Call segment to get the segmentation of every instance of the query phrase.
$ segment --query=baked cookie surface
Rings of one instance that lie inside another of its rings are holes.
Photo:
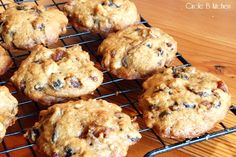
[[[33,100],[45,105],[51,105],[52,103],[61,102],[87,94],[92,92],[102,83],[103,79],[103,73],[94,67],[94,63],[91,61],[88,53],[82,50],[80,46],[76,46],[66,49],[64,48],[48,49],[42,46],[37,46],[31,53],[21,64],[18,70],[14,74],[11,79],[15,86]]]
[[[40,119],[29,132],[28,136],[31,140],[35,141],[40,150],[49,156],[58,157],[121,157],[126,156],[127,152],[129,146],[134,144],[142,137],[138,131],[139,128],[137,123],[132,121],[129,116],[121,112],[121,107],[103,100],[93,100],[91,99],[86,101],[83,100],[54,105],[46,110],[40,112]]]
[[[58,40],[60,34],[66,33],[66,27],[68,23],[68,20],[64,13],[56,9],[46,9],[42,6],[35,6],[27,4],[22,4],[20,5],[10,5],[9,8],[0,15],[1,28],[1,32],[4,42],[4,46],[9,49],[13,48],[22,49],[31,49],[37,45],[41,44],[46,45],[50,45],[54,43]]]
[[[144,114],[144,118],[147,126],[154,129],[160,136],[165,137],[178,139],[193,138],[205,133],[214,127],[219,121],[223,120],[231,104],[231,98],[226,85],[221,79],[209,73],[198,70],[192,67],[177,69],[169,68],[162,73],[154,75],[143,83],[144,93],[140,98],[139,103],[140,107]]]
[[[67,4],[65,5],[64,9],[70,19],[71,23],[76,26],[82,29],[91,31],[103,34],[108,34],[106,33],[117,31],[126,27],[130,25],[136,24],[140,21],[140,17],[137,11],[137,9],[134,3],[128,0],[72,0]]]
[[[1,142],[6,133],[6,129],[10,126],[14,124],[16,119],[16,115],[18,111],[18,106],[17,108],[18,103],[16,99],[12,96],[7,87],[3,86],[0,86],[0,99],[1,97],[0,106],[0,140]]]
[[[168,66],[174,58],[177,51],[177,44],[175,40],[170,36],[159,29],[154,27],[150,28],[146,27],[142,25],[136,25],[127,28],[116,33],[109,35],[102,43],[99,47],[98,52],[101,55],[103,55],[102,63],[106,69],[110,71],[113,74],[121,78],[130,79],[140,79],[145,78],[161,70],[165,65]]]
[[[11,58],[4,48],[1,46],[0,47],[0,76],[4,74],[13,64],[13,62]]]

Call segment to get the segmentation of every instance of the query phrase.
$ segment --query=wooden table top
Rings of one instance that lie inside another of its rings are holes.
[[[236,33],[236,0],[224,0],[225,4],[221,5],[222,0],[198,0],[197,3],[191,3],[192,0],[133,0],[136,4],[140,13],[151,25],[162,29],[176,39],[178,43],[178,51],[194,66],[200,69],[211,72],[217,75],[226,81],[232,94],[232,99],[235,104],[236,102]],[[236,133],[189,146],[158,155],[161,157],[189,157],[193,156],[212,157],[236,157]],[[128,157],[141,157],[149,151],[160,146],[160,144],[152,139],[144,136],[140,142],[129,149]],[[236,118],[230,111],[223,123],[228,127],[236,126]],[[26,151],[16,151],[11,153],[10,157],[29,157],[30,150]],[[25,141],[22,136],[16,136],[4,140],[10,143],[19,142],[20,140]],[[49,0],[42,0],[38,3],[42,4],[49,2]],[[67,0],[54,0],[57,2],[63,2]],[[6,157],[6,155],[0,155],[0,157]],[[39,155],[39,157],[44,157],[43,155]],[[214,1],[214,5],[210,3]],[[218,10],[216,8],[218,3]]]
[[[229,87],[232,97],[233,102],[236,103],[236,26],[236,0],[230,0],[225,1],[221,0],[200,0],[196,1],[190,0],[180,0],[176,1],[172,0],[134,0],[141,14],[151,25],[162,29],[174,37],[178,43],[178,51],[194,66],[198,68],[215,74],[225,80]],[[171,151],[157,156],[171,157],[182,156],[226,157],[236,157],[236,133],[222,137],[186,147],[176,151]],[[234,115],[228,114],[224,122],[228,125],[236,124],[236,119]],[[130,157],[140,156],[137,154],[143,154],[144,149],[141,148],[136,150],[135,155],[127,155]],[[151,147],[152,143],[145,143],[145,147]],[[211,5],[207,10],[207,5]],[[220,2],[224,2],[223,6]],[[218,10],[216,8],[218,3]]]

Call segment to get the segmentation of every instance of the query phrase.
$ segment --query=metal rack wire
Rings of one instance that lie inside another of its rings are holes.
[[[114,77],[108,71],[103,71],[105,80],[102,85],[102,86],[97,89],[93,97],[97,99],[105,99],[111,102],[114,102],[120,105],[124,111],[130,114],[130,116],[136,116],[141,128],[140,131],[145,137],[150,137],[161,146],[156,149],[152,150],[145,155],[145,157],[149,157],[175,149],[179,148],[199,142],[236,132],[236,126],[228,128],[222,123],[220,123],[221,129],[217,131],[192,139],[179,142],[173,142],[172,144],[168,144],[162,139],[150,128],[146,128],[142,119],[142,115],[137,106],[137,96],[142,92],[141,82],[136,80],[134,81],[127,81]],[[10,69],[8,73],[0,78],[0,85],[6,85],[11,89],[11,93],[19,100],[19,108],[18,119],[15,125],[9,128],[5,138],[3,140],[0,147],[0,157],[18,156],[18,152],[23,150],[23,151],[27,152],[27,157],[39,157],[36,152],[33,144],[29,140],[22,138],[27,128],[31,127],[37,119],[39,111],[45,108],[27,98],[22,94],[16,91],[12,85],[8,81],[10,77],[18,67],[22,60],[28,56],[30,52],[24,52],[18,53],[8,52],[14,62],[14,66]],[[81,45],[86,50],[90,53],[92,59],[97,67],[101,69],[101,65],[100,64],[101,58],[96,55],[96,49],[103,39],[100,35],[87,32],[83,32],[71,26],[67,26],[68,34],[61,36],[58,43],[52,46],[53,47],[63,46],[67,48],[77,44]],[[180,63],[177,67],[191,66],[191,64],[178,52],[176,56]],[[65,2],[51,0],[45,7],[52,7],[60,9]],[[6,3],[2,0],[0,0],[0,8],[6,9]],[[141,23],[149,27],[152,27],[142,18]],[[231,106],[231,111],[236,115],[236,108]],[[13,140],[15,140],[14,144],[9,145],[9,141]],[[18,139],[22,139],[23,142],[18,143]],[[38,2],[35,0],[34,3],[38,6]],[[23,2],[20,0],[19,3]]]

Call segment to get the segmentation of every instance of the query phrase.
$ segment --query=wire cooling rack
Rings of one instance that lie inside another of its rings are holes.
[[[128,81],[121,79],[115,77],[106,71],[103,71],[105,80],[101,86],[96,91],[92,97],[99,99],[104,99],[120,105],[126,113],[133,117],[137,117],[137,120],[140,126],[140,131],[144,138],[149,138],[158,144],[157,148],[147,153],[144,157],[149,157],[175,149],[179,148],[199,142],[236,132],[236,124],[228,129],[223,123],[219,123],[220,128],[217,130],[196,138],[183,141],[166,140],[161,138],[151,129],[146,127],[143,122],[142,115],[138,108],[137,101],[137,97],[142,92],[141,81]],[[13,73],[19,66],[22,60],[23,60],[28,56],[30,52],[17,52],[19,53],[8,52],[14,62],[14,65],[6,74],[0,78],[0,85],[5,85],[9,87],[12,94],[19,100],[19,112],[17,116],[18,118],[15,125],[14,125],[8,129],[7,133],[0,146],[0,157],[42,157],[42,155],[38,155],[35,150],[36,149],[33,143],[23,137],[26,129],[31,127],[38,119],[38,112],[45,108],[27,98],[21,93],[16,91],[9,80]],[[95,63],[98,68],[102,69],[100,64],[101,58],[96,53],[96,49],[103,39],[102,36],[88,32],[83,32],[77,29],[72,26],[68,26],[66,35],[60,37],[60,39],[57,44],[53,45],[52,48],[55,47],[62,46],[67,48],[78,44],[82,46],[84,50],[87,50],[90,54],[91,58]],[[179,53],[176,54],[178,64],[175,66],[181,67],[192,65]],[[62,9],[64,2],[53,0],[48,0],[46,6],[47,7],[52,7]],[[8,1],[0,0],[0,9],[4,10]],[[141,23],[146,26],[151,27],[142,17]],[[231,111],[236,115],[236,108],[232,106]],[[38,5],[38,1],[26,0],[32,2]],[[24,2],[21,0],[17,2]]]

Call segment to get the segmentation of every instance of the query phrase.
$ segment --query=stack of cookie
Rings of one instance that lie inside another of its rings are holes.
[[[134,3],[128,0],[72,0],[64,6],[64,13],[56,9],[46,9],[41,6],[35,6],[22,4],[9,6],[7,10],[1,14],[0,20],[2,23],[0,31],[4,41],[3,45],[7,50],[20,49],[28,50],[32,53],[22,62],[19,68],[10,79],[18,89],[33,100],[43,105],[53,105],[46,110],[40,112],[40,119],[28,133],[27,137],[36,142],[40,150],[49,156],[58,157],[83,156],[117,157],[126,156],[128,147],[136,143],[141,137],[138,125],[127,115],[121,112],[121,108],[114,104],[101,100],[78,100],[81,96],[91,93],[103,83],[103,73],[95,67],[87,52],[82,50],[81,46],[76,46],[66,49],[61,47],[50,49],[45,47],[57,42],[60,35],[66,32],[66,27],[69,21],[76,27],[107,36],[98,49],[98,54],[103,56],[102,63],[103,67],[114,75],[127,80],[142,79],[147,79],[143,85],[144,91],[139,100],[140,108],[147,126],[154,129],[160,136],[177,139],[192,138],[201,135],[213,128],[215,124],[224,119],[230,104],[230,95],[224,82],[214,75],[200,71],[195,68],[168,68],[174,59],[177,52],[177,42],[168,34],[157,28],[149,28],[139,24],[140,18]],[[16,102],[3,86],[3,97],[7,97],[5,104],[9,104],[10,112],[7,117],[0,112],[0,129],[4,129],[13,123],[17,109]],[[5,61],[0,63],[0,75],[12,66],[12,61],[3,48],[0,48],[0,57]]]

